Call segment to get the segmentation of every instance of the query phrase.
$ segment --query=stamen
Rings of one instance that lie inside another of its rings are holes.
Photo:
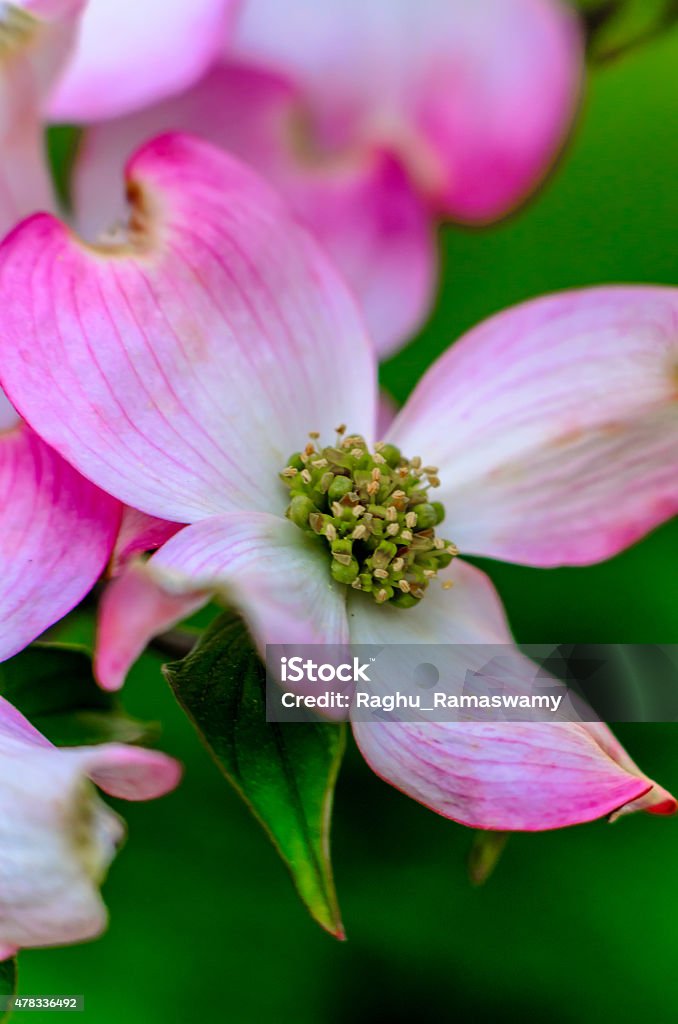
[[[337,430],[335,446],[308,443],[290,459],[279,475],[291,494],[286,514],[291,521],[327,547],[331,575],[335,581],[367,594],[378,604],[390,603],[402,608],[414,607],[421,600],[430,582],[459,552],[454,544],[435,535],[435,527],[444,520],[445,510],[441,503],[430,501],[427,492],[430,487],[439,485],[437,466],[422,466],[421,457],[407,460],[394,445],[380,441],[371,452],[360,435],[347,435],[343,423]],[[308,434],[312,442],[320,441],[316,431]]]

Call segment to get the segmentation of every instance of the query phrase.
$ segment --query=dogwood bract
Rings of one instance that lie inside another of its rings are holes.
[[[38,433],[95,484],[151,516],[187,524],[148,561],[147,577],[182,601],[207,593],[221,594],[243,613],[261,650],[268,643],[506,643],[511,641],[501,605],[486,575],[455,557],[458,550],[541,566],[585,564],[614,554],[675,513],[678,506],[676,376],[678,291],[659,287],[598,288],[539,299],[491,318],[456,343],[427,372],[383,442],[376,438],[376,358],[351,297],[317,245],[295,222],[280,199],[248,168],[205,143],[174,134],[148,143],[127,166],[127,187],[131,208],[127,231],[96,246],[84,244],[52,216],[34,216],[12,233],[0,250],[0,371],[8,395]],[[497,829],[542,829],[581,822],[623,807],[673,811],[675,801],[639,772],[605,727],[595,725],[355,723],[355,736],[366,759],[381,776],[434,809],[466,824]],[[137,609],[127,608],[131,629]]]
[[[538,185],[562,144],[575,112],[583,69],[581,37],[574,12],[553,0],[304,0],[246,0],[223,50],[223,59],[193,89],[131,116],[95,125],[84,136],[75,176],[76,215],[85,234],[113,222],[118,213],[120,172],[125,161],[140,143],[164,130],[194,131],[246,160],[276,186],[328,251],[359,299],[373,337],[382,352],[393,350],[414,334],[432,306],[438,262],[435,225],[442,217],[477,223],[496,219],[518,204]],[[112,104],[143,76],[144,58],[122,86],[114,82],[107,92]],[[109,36],[86,34],[81,51],[92,47],[91,61],[109,48]],[[86,94],[77,120],[95,120]],[[156,32],[151,19],[145,31]]]

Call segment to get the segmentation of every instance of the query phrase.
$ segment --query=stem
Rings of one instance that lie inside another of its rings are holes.
[[[165,632],[153,638],[148,646],[159,653],[177,660],[184,658],[190,653],[198,639],[198,634],[177,628]]]

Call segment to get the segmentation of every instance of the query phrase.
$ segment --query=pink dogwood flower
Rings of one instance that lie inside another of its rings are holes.
[[[163,795],[177,786],[181,771],[177,762],[161,753],[113,743],[99,746],[58,749],[51,744],[7,701],[0,697],[0,872],[4,881],[0,892],[0,960],[10,957],[23,948],[70,944],[97,937],[106,927],[107,913],[98,889],[125,834],[124,822],[98,797],[92,782],[115,797],[131,800],[149,800]]]
[[[582,71],[582,44],[574,13],[555,0],[368,0],[291,0],[247,0],[219,65],[188,92],[133,115],[92,126],[85,135],[76,170],[74,190],[79,229],[92,238],[121,213],[119,181],[124,163],[138,145],[162,131],[188,131],[199,134],[245,160],[272,182],[328,251],[360,302],[371,332],[382,355],[400,346],[420,327],[433,302],[438,260],[435,224],[442,218],[480,224],[505,215],[532,192],[552,163],[570,127],[577,102]]]
[[[678,290],[664,287],[603,287],[540,298],[494,317],[459,340],[427,372],[382,442],[376,440],[376,357],[350,295],[316,243],[294,222],[286,207],[252,171],[210,145],[182,136],[166,136],[146,145],[127,166],[130,221],[124,238],[88,246],[50,215],[32,217],[0,247],[0,372],[10,398],[39,434],[95,484],[150,516],[187,524],[146,563],[147,580],[181,602],[216,593],[242,612],[260,649],[271,643],[511,643],[502,606],[487,576],[455,557],[458,550],[540,566],[581,565],[611,556],[675,513],[678,506],[676,377]],[[355,736],[367,761],[383,778],[433,809],[467,825],[508,830],[553,828],[640,806],[662,814],[676,808],[672,797],[641,774],[605,726],[561,723],[369,723],[354,723]]]

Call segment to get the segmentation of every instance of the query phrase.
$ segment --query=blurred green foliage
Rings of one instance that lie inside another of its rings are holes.
[[[596,61],[604,61],[616,58],[667,30],[678,21],[678,0],[571,0],[581,15],[585,27],[589,59]]]
[[[675,953],[678,943],[678,821],[636,815],[611,826],[601,822],[560,832],[512,837],[494,874],[481,889],[469,885],[466,868],[472,833],[433,815],[376,779],[351,747],[338,783],[333,862],[349,941],[341,945],[321,932],[305,913],[274,850],[207,756],[161,677],[158,658],[148,654],[133,672],[124,697],[131,714],[164,722],[162,746],[186,762],[186,778],[177,793],[150,805],[119,807],[130,823],[130,837],[104,889],[113,916],[108,934],[96,943],[69,949],[22,954],[22,993],[85,993],[87,1019],[103,1024],[162,1024],[183,1020],[240,1024],[316,1024],[431,1021],[547,1020],[553,1024],[676,1020]],[[675,33],[593,71],[577,130],[552,179],[527,209],[497,227],[477,232],[447,228],[442,234],[443,281],[439,305],[422,335],[384,368],[384,384],[402,401],[429,363],[464,330],[497,309],[550,290],[611,281],[675,282],[677,147],[675,124],[678,37]],[[678,641],[676,574],[677,526],[673,523],[606,565],[548,572],[484,562],[503,595],[516,633],[523,641]],[[644,770],[678,791],[678,726],[626,726],[616,731]],[[37,1012],[31,1020],[53,1020]]]
[[[156,724],[138,721],[126,714],[117,695],[105,692],[95,683],[90,655],[83,647],[39,643],[31,646],[9,660],[0,664],[0,695],[16,707],[45,737],[58,746],[78,746],[109,742],[152,744],[157,737],[159,728]]]

